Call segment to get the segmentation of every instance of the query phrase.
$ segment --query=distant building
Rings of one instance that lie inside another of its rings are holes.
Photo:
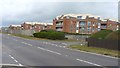
[[[113,30],[114,31],[119,30],[119,24],[118,26],[119,23],[117,21],[109,19],[103,19],[99,16],[94,15],[90,14],[67,14],[58,16],[57,17],[53,19],[53,29],[57,31],[61,31],[69,33],[73,33],[86,34],[92,34],[97,32],[101,30],[107,29],[108,30]]]
[[[52,23],[47,23],[35,22],[23,22],[25,23],[21,24],[23,30],[36,30],[34,31],[38,32],[42,30],[52,29]]]
[[[104,19],[103,21],[102,19],[101,26],[101,30],[104,30],[105,29],[114,31],[119,30],[119,22],[116,21],[111,19]]]
[[[1,32],[6,33],[8,33],[9,29],[9,27],[1,27]]]
[[[11,25],[10,24],[9,29],[14,30],[21,30],[21,25]]]
[[[89,14],[68,14],[64,15],[58,16],[53,20],[53,28],[57,31],[61,31],[71,33],[75,33],[86,34],[90,34],[95,33],[99,31],[100,31],[100,25],[101,21],[99,16],[97,16]]]

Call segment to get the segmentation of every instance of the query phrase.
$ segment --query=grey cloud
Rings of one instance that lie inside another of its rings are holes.
[[[20,24],[25,21],[35,21],[48,22],[52,22],[52,19],[58,15],[70,13],[88,13],[92,14],[99,15],[102,17],[106,18],[108,17],[112,18],[117,19],[117,15],[118,15],[117,13],[118,9],[116,8],[118,8],[116,4],[118,3],[106,2],[107,3],[101,2],[33,2],[35,3],[31,3],[31,5],[29,4],[28,6],[24,6],[29,8],[27,9],[26,7],[26,10],[25,8],[23,12],[16,14],[14,15],[16,16],[10,17],[6,15],[3,16],[4,20],[3,18],[3,22],[4,24],[2,25],[16,24]],[[15,8],[14,10],[16,10]],[[10,15],[12,15],[11,13]],[[113,8],[115,9],[112,9]]]

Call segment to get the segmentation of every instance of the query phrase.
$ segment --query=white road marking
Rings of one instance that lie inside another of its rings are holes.
[[[0,64],[0,66],[19,66],[21,65],[13,64]]]
[[[63,46],[58,46],[61,47]]]
[[[66,46],[63,46],[63,48],[66,48]]]
[[[66,43],[62,43],[64,45],[68,45]]]
[[[14,41],[18,41],[19,40],[13,39]]]
[[[75,60],[80,61],[86,63],[97,66],[100,66],[101,68],[101,65],[97,64],[87,61],[79,59],[77,59]]]
[[[20,66],[24,66],[18,62],[13,56],[9,55],[9,57],[10,57]]]
[[[36,47],[42,50],[47,51],[53,53],[60,55],[61,55],[61,53],[55,52],[44,48],[38,47]]]
[[[34,46],[33,45],[23,42],[21,42],[22,43],[30,46]]]
[[[31,44],[27,44],[27,45],[32,46]]]
[[[24,42],[20,42],[24,44],[26,43]]]
[[[67,57],[68,57],[68,55],[64,55]]]
[[[54,45],[57,46],[59,45]]]

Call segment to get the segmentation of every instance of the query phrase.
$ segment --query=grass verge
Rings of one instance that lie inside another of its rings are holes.
[[[32,36],[23,35],[19,34],[9,34],[11,35],[20,37],[24,38],[29,39],[39,40],[43,38],[36,38]]]
[[[20,37],[28,39],[37,40],[42,40],[55,41],[59,41],[64,42],[62,41],[67,42],[75,42],[75,40],[67,40],[69,39],[61,40],[53,40],[42,38],[38,38],[31,36],[24,35],[18,34],[9,34],[11,35]]]
[[[107,55],[115,57],[119,57],[120,59],[120,51],[111,50],[103,48],[91,47],[89,47],[85,45],[81,46],[82,45],[71,45],[67,48],[70,48],[77,49],[83,51],[96,53],[100,54]]]

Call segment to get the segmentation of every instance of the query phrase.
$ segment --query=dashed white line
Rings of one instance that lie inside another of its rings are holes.
[[[34,46],[33,45],[23,42],[21,42],[22,43],[30,46]]]
[[[58,46],[61,47],[63,46]]]
[[[87,61],[81,59],[77,59],[75,60],[79,61],[90,64],[96,66],[98,66],[103,67],[101,65],[94,63]]]
[[[13,56],[9,55],[9,57],[10,57],[20,66],[24,66],[18,62]]]
[[[38,47],[36,47],[42,50],[50,52],[56,54],[61,55],[61,53],[55,52],[44,48]]]
[[[68,57],[68,55],[64,55],[67,57]]]
[[[66,43],[61,43],[64,45],[69,45]]]
[[[32,46],[31,44],[27,44],[27,45]]]
[[[57,46],[59,45],[54,45]]]
[[[13,39],[14,41],[18,41],[19,40]]]

